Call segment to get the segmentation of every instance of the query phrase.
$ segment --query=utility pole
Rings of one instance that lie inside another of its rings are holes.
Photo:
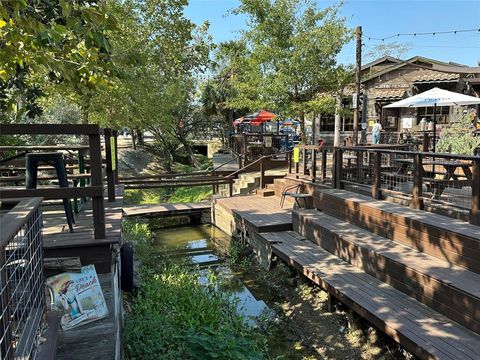
[[[354,112],[353,135],[353,144],[358,146],[358,124],[360,116],[359,117],[360,95],[361,73],[361,58],[362,36],[362,26],[357,26],[356,31],[356,56],[355,79],[355,89],[356,97],[354,107]]]

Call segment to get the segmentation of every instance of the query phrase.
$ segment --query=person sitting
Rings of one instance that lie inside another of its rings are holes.
[[[380,137],[382,129],[382,127],[378,118],[372,129],[372,143],[375,144],[380,144]]]

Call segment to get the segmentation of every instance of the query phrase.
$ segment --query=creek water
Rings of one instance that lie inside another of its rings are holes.
[[[230,237],[213,225],[189,225],[170,228],[153,229],[155,239],[154,244],[154,251],[188,263],[198,267],[201,283],[207,283],[209,272],[213,271],[219,280],[221,287],[229,291],[236,300],[237,310],[240,314],[244,315],[250,325],[254,325],[259,316],[271,316],[272,314],[258,292],[254,295],[244,283],[248,281],[243,274],[232,270],[224,260],[223,254],[228,252],[230,245]]]

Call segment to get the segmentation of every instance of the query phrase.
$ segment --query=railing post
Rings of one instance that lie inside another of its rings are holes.
[[[333,175],[334,177],[333,182],[334,188],[339,189],[343,188],[342,187],[343,167],[343,158],[342,149],[340,148],[335,148],[334,153],[333,169],[334,167]]]
[[[91,186],[101,187],[101,195],[92,197],[92,207],[94,227],[94,237],[97,239],[105,239],[105,213],[103,193],[102,168],[102,159],[100,139],[100,134],[93,134],[89,136],[90,165],[91,167]]]
[[[317,155],[317,151],[316,149],[312,149],[312,158],[311,175],[310,173],[312,182],[314,182],[316,177],[316,167]]]
[[[372,197],[376,199],[381,199],[381,191],[380,193],[381,185],[381,161],[382,153],[378,151],[374,151],[373,168],[373,178],[372,193]]]
[[[327,163],[327,150],[323,149],[322,152],[321,165],[322,169],[321,178],[322,181],[325,181],[326,177]]]
[[[115,150],[114,148],[115,160],[115,168],[114,170],[115,184],[119,184],[118,173],[118,130],[114,130],[113,132],[114,142]]]
[[[112,136],[112,130],[105,128],[104,131],[105,146],[106,160],[106,166],[107,184],[108,202],[115,202],[115,177],[114,170],[116,166],[116,150],[112,148],[112,142],[114,146],[114,139]]]
[[[232,197],[233,195],[233,183],[234,181],[231,177],[228,185],[229,187],[229,197]]]
[[[291,152],[287,152],[288,169],[288,173],[291,174],[292,172],[292,152],[290,151]]]
[[[260,162],[260,189],[263,189],[265,186],[265,169],[264,164],[265,158],[262,158]]]
[[[411,207],[415,209],[423,210],[424,206],[422,197],[423,175],[422,154],[418,153],[414,153],[414,159],[413,170],[414,182],[413,186],[412,193]]]
[[[303,173],[304,177],[306,175],[307,167],[307,149],[304,147],[302,150],[302,159]]]
[[[243,143],[244,161],[244,167],[248,162],[248,158],[247,154],[248,148],[248,138],[247,134],[244,133],[243,136]]]
[[[470,223],[476,225],[480,225],[480,159],[478,158],[473,161],[472,168],[472,196],[470,216]]]

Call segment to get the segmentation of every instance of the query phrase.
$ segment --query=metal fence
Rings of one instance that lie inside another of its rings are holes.
[[[400,150],[363,147],[336,148],[336,156],[335,175],[339,181],[334,182],[336,187],[342,187],[347,186],[353,189],[371,193],[373,197],[379,199],[386,196],[397,198],[408,202],[412,208],[422,209],[427,205],[448,215],[453,210],[457,212],[467,214],[472,223],[477,223],[479,214],[480,157],[448,154],[419,152]]]
[[[39,338],[40,326],[46,310],[44,287],[42,237],[42,227],[41,198],[29,198],[16,202],[13,208],[1,216],[2,231],[0,237],[0,359],[34,359]],[[13,204],[13,201],[2,199],[2,206]]]

